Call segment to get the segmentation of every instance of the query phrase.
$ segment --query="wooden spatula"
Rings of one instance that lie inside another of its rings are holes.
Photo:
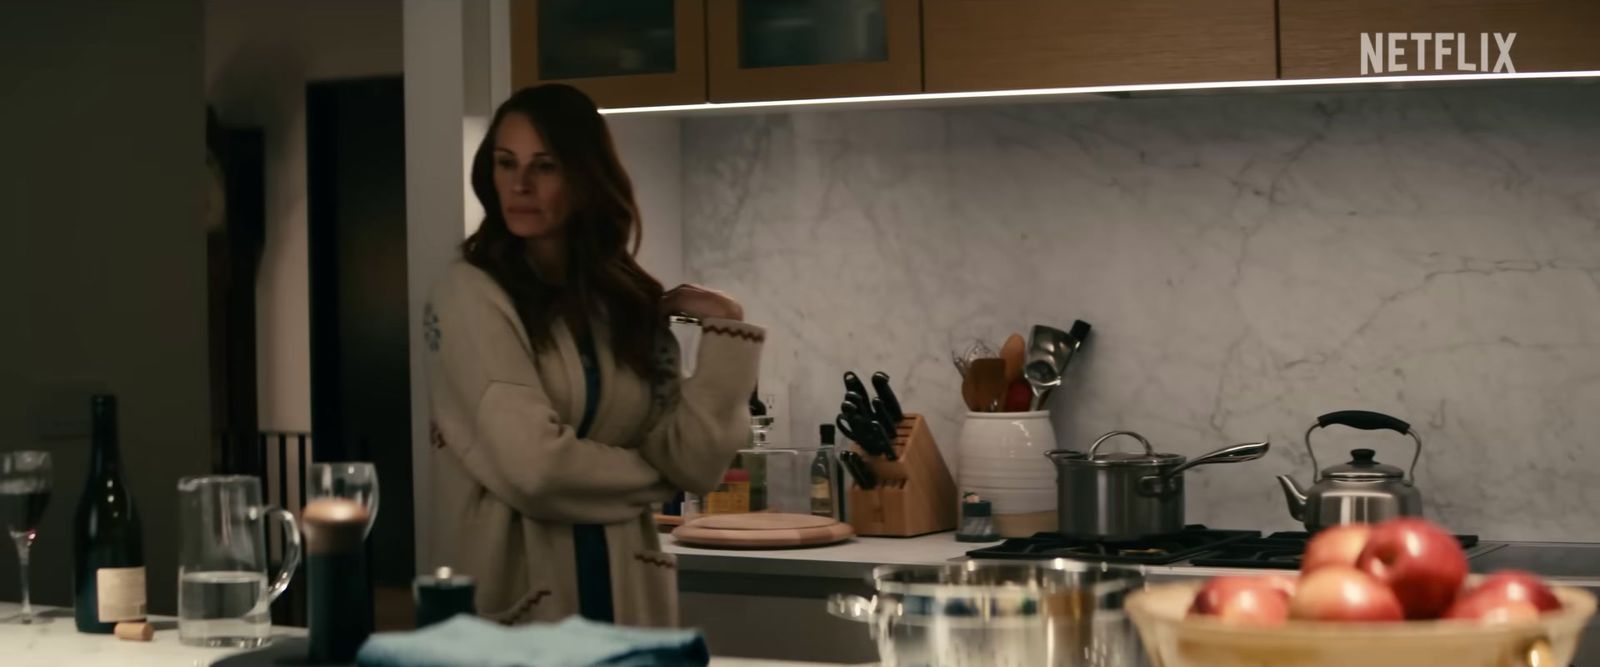
[[[1026,355],[1026,340],[1018,333],[1013,333],[1004,341],[999,354],[1005,365],[1004,378],[1008,386],[1022,378],[1023,367]]]
[[[974,385],[974,392],[977,403],[976,412],[994,412],[999,410],[1008,387],[1005,381],[1005,361],[999,358],[981,358],[973,360],[969,367],[968,372]]]

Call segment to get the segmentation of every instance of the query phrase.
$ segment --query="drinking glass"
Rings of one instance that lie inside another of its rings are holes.
[[[376,517],[379,505],[379,486],[377,473],[373,463],[366,462],[329,462],[313,464],[309,467],[306,494],[308,504],[318,498],[340,498],[355,501],[367,510],[367,520],[363,538],[369,535]]]
[[[17,624],[35,624],[47,622],[44,617],[35,616],[31,604],[29,588],[29,554],[48,504],[52,486],[52,469],[50,453],[39,451],[15,451],[0,454],[0,522],[5,524],[16,546],[20,568],[22,609],[20,613],[4,619],[0,619],[0,623]]]

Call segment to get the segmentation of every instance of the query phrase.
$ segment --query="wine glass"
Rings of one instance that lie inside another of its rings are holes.
[[[379,500],[379,482],[374,464],[366,462],[313,463],[308,470],[307,489],[307,502],[320,498],[340,498],[354,501],[364,507],[367,513],[367,523],[362,537],[369,535],[378,512]]]
[[[44,618],[35,616],[31,606],[28,571],[30,550],[45,512],[51,492],[52,480],[51,458],[49,453],[40,451],[16,451],[0,453],[0,521],[8,529],[17,549],[21,579],[22,610],[19,614],[0,620],[2,624],[31,624],[47,622]]]

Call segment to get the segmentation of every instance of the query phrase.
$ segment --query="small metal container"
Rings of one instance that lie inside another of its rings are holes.
[[[1059,531],[1067,536],[1107,540],[1123,540],[1182,531],[1185,525],[1185,501],[1183,472],[1196,465],[1247,461],[1259,458],[1269,450],[1269,444],[1265,442],[1239,444],[1214,451],[1191,460],[1179,454],[1155,452],[1147,439],[1132,431],[1112,431],[1096,440],[1088,452],[1058,450],[1045,453],[1055,463],[1057,471]],[[1119,452],[1099,453],[1101,445],[1115,436],[1127,436],[1137,439],[1145,447],[1142,453]]]
[[[830,614],[868,624],[885,667],[1132,667],[1139,664],[1139,643],[1122,607],[1124,595],[1143,587],[1143,576],[1136,570],[1100,564],[1059,559],[1039,562],[971,561],[943,565],[881,566],[875,569],[871,580],[877,594],[872,599],[838,594],[830,599]]]

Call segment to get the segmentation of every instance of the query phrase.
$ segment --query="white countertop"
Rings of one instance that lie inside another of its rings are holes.
[[[39,625],[0,624],[0,663],[8,667],[205,667],[222,658],[235,654],[238,650],[190,647],[179,643],[175,621],[170,618],[153,618],[157,631],[151,643],[120,640],[110,635],[94,635],[77,633],[70,610],[36,606],[50,622]],[[712,658],[710,667],[822,667],[817,663],[782,662],[732,658]],[[20,604],[0,602],[0,619],[20,611]],[[303,636],[305,630],[296,628],[274,628],[274,636]]]

